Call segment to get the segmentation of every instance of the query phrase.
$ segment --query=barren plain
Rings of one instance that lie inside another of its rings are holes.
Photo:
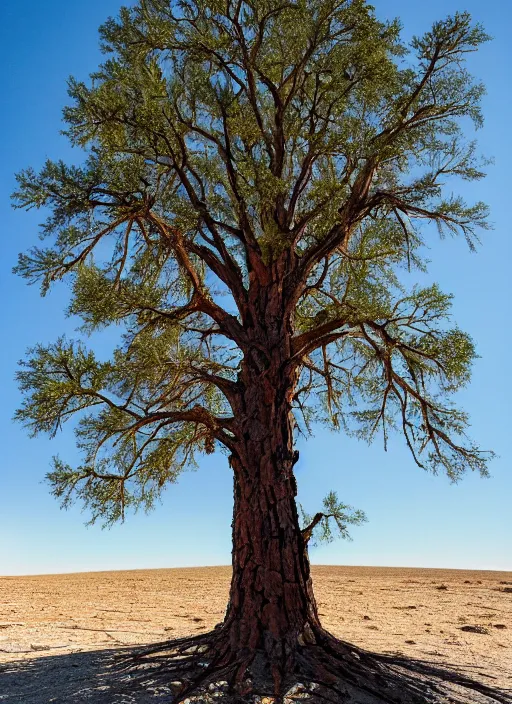
[[[0,703],[45,704],[49,702],[101,701],[95,698],[104,688],[108,662],[113,652],[131,646],[151,643],[211,629],[222,620],[228,596],[230,567],[146,570],[0,578]],[[313,576],[316,596],[323,625],[336,636],[372,651],[396,654],[451,666],[493,686],[512,689],[512,573],[498,572],[394,568],[313,566]],[[100,700],[126,702],[130,699],[107,699]]]

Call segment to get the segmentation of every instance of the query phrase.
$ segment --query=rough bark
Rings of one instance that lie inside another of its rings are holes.
[[[243,455],[231,458],[235,474],[233,536],[233,572],[228,609],[225,624],[229,631],[231,650],[242,657],[242,669],[259,653],[269,667],[277,687],[285,674],[293,670],[297,646],[312,637],[312,627],[320,625],[313,593],[309,562],[299,524],[295,502],[296,486],[293,474],[294,455],[292,444],[292,430],[287,405],[283,403],[281,408],[269,404],[247,434]]]
[[[320,626],[314,597],[306,548],[299,524],[295,499],[297,491],[293,468],[297,458],[293,445],[293,419],[291,405],[296,382],[296,372],[289,362],[291,333],[280,286],[271,284],[258,289],[253,299],[253,327],[248,330],[255,343],[244,360],[238,381],[241,390],[239,408],[235,409],[237,446],[231,457],[231,465],[234,472],[233,574],[225,625],[229,632],[230,650],[241,656],[241,672],[257,655],[268,665],[277,688],[285,673],[292,672],[298,645],[312,638],[312,629]]]

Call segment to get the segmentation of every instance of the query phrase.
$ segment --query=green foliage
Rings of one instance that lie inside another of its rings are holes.
[[[468,468],[485,473],[489,455],[464,438],[469,418],[453,405],[453,394],[469,381],[474,343],[450,321],[450,298],[435,286],[406,290],[404,269],[426,271],[425,250],[435,233],[463,236],[474,250],[479,232],[488,227],[486,205],[466,203],[452,191],[457,180],[482,179],[486,162],[466,134],[470,122],[480,127],[483,86],[464,69],[464,58],[489,38],[466,12],[448,17],[406,46],[401,39],[399,21],[379,22],[366,0],[261,0],[234,4],[212,0],[142,0],[105,23],[100,36],[106,59],[87,83],[69,80],[70,105],[63,111],[70,143],[87,152],[81,167],[48,161],[38,173],[29,168],[19,174],[15,207],[44,209],[48,217],[40,230],[44,244],[20,256],[17,272],[46,291],[55,280],[69,278],[73,293],[68,313],[81,317],[84,336],[111,324],[122,327],[123,341],[109,362],[99,363],[81,342],[59,342],[32,350],[18,377],[25,400],[17,416],[33,432],[54,432],[76,414],[78,442],[84,454],[84,464],[74,471],[58,460],[49,478],[57,495],[67,501],[77,495],[108,523],[122,516],[125,507],[150,506],[167,480],[172,481],[198,450],[210,452],[217,446],[233,451],[239,438],[236,414],[243,390],[238,372],[256,356],[270,357],[270,331],[282,330],[282,349],[291,350],[287,368],[301,376],[294,395],[296,426],[305,433],[316,419],[366,439],[400,429],[418,465],[457,478]],[[333,499],[325,509],[347,523],[344,508]],[[272,297],[281,301],[280,314],[257,304]]]
[[[47,347],[40,345],[30,350],[28,361],[21,361],[17,378],[25,399],[15,417],[29,428],[33,435],[44,431],[53,437],[67,419],[79,416],[74,432],[85,462],[75,470],[55,457],[53,470],[47,476],[55,496],[67,507],[73,497],[81,499],[92,512],[92,522],[100,517],[108,525],[123,517],[127,508],[151,509],[166,483],[173,482],[184,468],[194,466],[197,452],[208,452],[212,441],[211,431],[204,423],[200,425],[193,410],[196,399],[201,398],[203,413],[222,413],[225,403],[216,388],[197,379],[190,372],[193,359],[200,360],[197,351],[181,348],[174,330],[166,330],[157,337],[140,335],[126,351],[116,350],[112,362],[100,362],[79,342],[62,339]]]
[[[299,408],[304,408],[312,394],[320,396],[323,405],[316,413],[305,415],[306,427],[314,420],[324,419],[335,427],[370,441],[380,429],[386,445],[389,429],[401,429],[418,466],[437,472],[442,468],[454,482],[469,467],[486,476],[488,453],[480,452],[476,446],[467,447],[453,438],[463,438],[468,424],[468,415],[447,401],[450,395],[464,386],[470,379],[471,365],[476,355],[472,339],[458,328],[449,328],[451,298],[434,285],[426,289],[416,288],[408,295],[394,298],[388,286],[387,299],[382,295],[374,304],[367,290],[364,297],[365,305],[348,299],[330,315],[347,319],[347,334],[339,337],[334,344],[312,352],[304,366],[301,380],[303,393]],[[319,388],[314,381],[319,377],[325,382]]]
[[[328,543],[333,541],[336,536],[347,540],[352,540],[348,530],[348,525],[360,525],[367,521],[365,513],[339,501],[336,491],[330,491],[323,500],[323,511],[318,513],[313,517],[305,512],[301,505],[299,505],[302,521],[302,530],[308,532],[307,538],[311,545],[316,546],[320,543]]]

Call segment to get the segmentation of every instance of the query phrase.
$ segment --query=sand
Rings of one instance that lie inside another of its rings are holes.
[[[94,671],[94,656],[125,646],[150,643],[210,629],[222,620],[226,604],[230,577],[230,567],[146,570],[0,578],[0,702],[19,702],[82,701],[60,691],[64,681],[60,668],[83,667],[85,680]],[[376,652],[395,653],[439,663],[449,663],[486,683],[512,689],[512,573],[451,570],[314,566],[313,571],[314,586],[322,622],[326,628],[339,637]],[[38,674],[47,689],[35,692]],[[52,680],[48,680],[49,667],[53,673]]]

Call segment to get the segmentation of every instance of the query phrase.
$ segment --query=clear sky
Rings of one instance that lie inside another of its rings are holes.
[[[99,526],[87,528],[79,507],[62,512],[42,481],[53,453],[71,462],[77,458],[71,431],[52,439],[31,439],[10,419],[20,399],[13,379],[17,363],[29,345],[53,341],[61,333],[73,334],[75,323],[63,315],[68,294],[63,284],[45,299],[10,273],[18,252],[36,243],[41,213],[12,211],[9,202],[15,172],[29,165],[38,168],[47,157],[80,160],[59,134],[61,109],[66,102],[66,78],[71,74],[84,80],[100,61],[96,28],[119,8],[120,0],[25,0],[0,2],[0,50],[3,82],[0,115],[0,206],[1,210],[0,297],[2,304],[0,336],[0,575],[133,568],[228,564],[230,560],[230,529],[232,505],[232,482],[226,459],[222,455],[205,458],[198,471],[183,474],[178,484],[168,488],[163,502],[153,514],[129,516],[125,524],[104,532]],[[365,510],[370,522],[353,530],[354,542],[339,541],[312,551],[312,562],[331,564],[416,566],[512,570],[511,366],[509,360],[512,345],[510,264],[512,251],[509,223],[512,151],[509,126],[512,106],[510,30],[512,4],[499,0],[432,0],[420,3],[403,0],[373,0],[380,17],[401,17],[407,36],[424,31],[432,21],[458,9],[470,11],[495,39],[470,60],[470,69],[487,83],[488,93],[484,101],[485,127],[477,134],[483,153],[496,158],[486,181],[460,189],[468,199],[483,200],[490,204],[495,230],[484,234],[483,246],[477,255],[470,254],[462,239],[439,242],[432,232],[431,267],[427,280],[440,282],[442,288],[455,294],[454,318],[475,337],[479,354],[472,384],[459,398],[473,417],[473,434],[484,448],[493,448],[500,457],[492,464],[490,480],[468,475],[459,485],[451,485],[446,478],[429,476],[415,466],[399,436],[391,442],[386,454],[378,441],[371,447],[319,428],[311,440],[299,443],[300,460],[297,466],[300,499],[308,513],[319,511],[324,493],[334,488],[344,501]]]

